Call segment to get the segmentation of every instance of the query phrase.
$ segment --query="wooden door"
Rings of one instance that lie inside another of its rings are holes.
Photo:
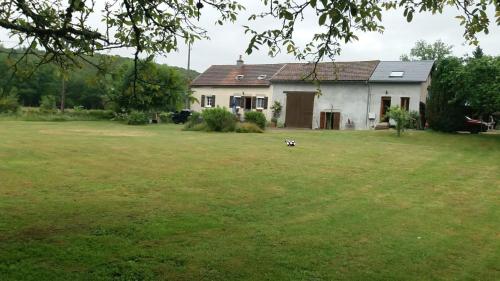
[[[340,112],[320,112],[320,129],[326,129],[339,130],[340,128]]]
[[[391,97],[381,97],[381,104],[380,115],[380,119],[379,117],[380,122],[388,122],[388,118],[386,118],[384,117],[388,109],[390,108],[391,104]]]
[[[312,128],[312,122],[314,102],[314,93],[304,92],[289,92],[287,94],[285,126],[295,128]]]
[[[333,115],[333,129],[335,130],[339,130],[340,128],[340,112],[334,112]]]

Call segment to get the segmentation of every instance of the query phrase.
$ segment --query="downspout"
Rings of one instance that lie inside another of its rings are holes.
[[[369,129],[369,115],[370,107],[371,91],[371,86],[368,80],[366,82],[368,91],[367,92],[367,98],[366,115],[365,124],[367,129]]]

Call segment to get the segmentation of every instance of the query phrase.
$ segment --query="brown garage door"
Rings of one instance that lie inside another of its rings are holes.
[[[314,93],[306,92],[287,92],[285,125],[288,127],[301,128],[311,128],[312,126],[313,109],[314,99]]]

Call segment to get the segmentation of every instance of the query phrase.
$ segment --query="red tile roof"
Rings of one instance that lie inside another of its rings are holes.
[[[233,65],[213,65],[195,79],[190,86],[270,86],[270,78],[280,70],[285,64],[245,64],[241,66]],[[239,81],[236,77],[239,75],[244,75]],[[266,76],[262,79],[257,78],[261,75],[265,75]]]
[[[236,65],[213,65],[195,79],[190,85],[194,87],[207,86],[269,86],[271,82],[296,82],[312,80],[313,76],[308,76],[314,71],[314,63],[291,63],[289,64],[245,64],[240,66]],[[346,62],[339,62],[317,63],[316,70],[317,79],[321,81],[367,81],[377,66],[380,61],[376,60],[374,61]],[[259,75],[265,75],[265,79],[259,79]],[[237,79],[237,75],[243,75],[242,79]]]
[[[339,62],[331,63],[333,62],[317,63],[315,72],[319,81],[367,81],[377,66],[380,61],[376,60],[374,61],[344,62]],[[296,81],[313,80],[315,63],[292,63],[292,64],[288,64],[271,79],[271,81]]]

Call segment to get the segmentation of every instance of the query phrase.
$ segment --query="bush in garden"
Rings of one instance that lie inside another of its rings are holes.
[[[421,130],[421,120],[420,113],[417,111],[410,111],[409,115],[410,119],[408,124],[408,128],[410,129],[414,129]]]
[[[236,130],[234,130],[238,133],[262,133],[264,132],[260,127],[253,123],[243,122],[245,123],[238,123],[236,126]]]
[[[160,120],[162,123],[166,123],[166,124],[174,122],[172,120],[172,112],[161,112],[159,115]]]
[[[404,109],[402,109],[398,106],[394,107],[390,107],[386,115],[389,119],[393,119],[396,123],[397,136],[399,137],[404,129],[408,127],[409,122],[410,118],[410,114]]]
[[[140,111],[132,111],[128,116],[127,124],[132,125],[144,125],[149,123],[149,118],[148,114],[145,113]]]
[[[245,121],[248,122],[253,123],[260,127],[261,129],[265,129],[265,128],[267,121],[265,115],[261,112],[256,111],[252,111],[250,112],[246,112],[245,115]]]
[[[187,121],[184,126],[184,130],[192,130],[196,125],[204,123],[204,121],[201,115],[201,113],[197,112],[191,112],[193,113],[189,116]]]
[[[0,113],[10,113],[17,112],[19,108],[20,107],[16,96],[12,95],[7,95],[9,96],[0,97]]]
[[[216,108],[207,109],[203,110],[202,115],[203,119],[207,125],[207,129],[210,131],[223,132],[227,132],[234,131],[236,122],[235,116],[230,112],[225,109],[227,108],[220,108],[218,107]]]

